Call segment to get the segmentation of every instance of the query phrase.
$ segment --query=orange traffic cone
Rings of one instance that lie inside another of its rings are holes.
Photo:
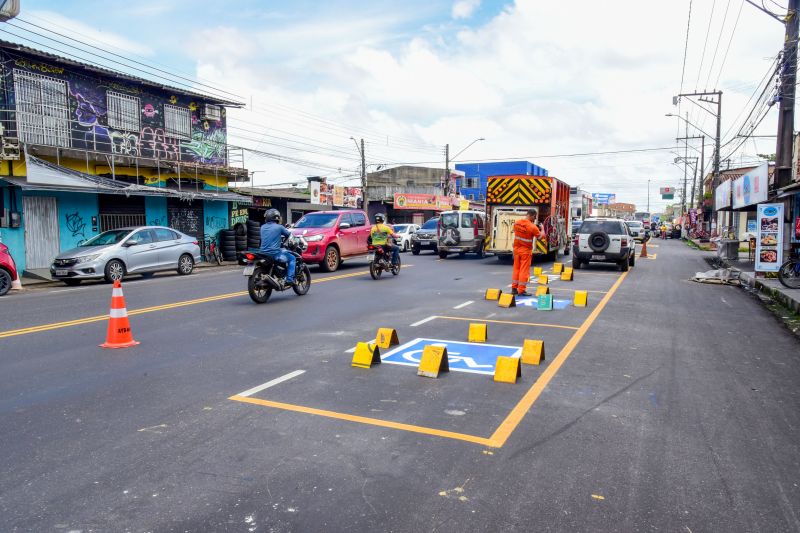
[[[106,348],[124,348],[134,346],[140,343],[133,340],[122,289],[120,281],[116,280],[113,285],[111,307],[110,311],[106,342],[99,346]]]
[[[646,258],[648,257],[647,252],[647,240],[643,240],[641,252],[639,257]]]

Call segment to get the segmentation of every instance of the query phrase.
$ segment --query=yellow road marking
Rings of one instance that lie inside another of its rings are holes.
[[[577,327],[552,324],[533,323],[497,320],[492,320],[481,318],[451,317],[452,316],[435,316],[439,319],[453,320],[494,323],[516,325],[545,327],[575,330],[580,329]]]
[[[10,337],[47,331],[102,321],[109,319],[107,314],[67,321],[47,324],[0,332],[0,339]],[[130,316],[172,309],[233,298],[242,296],[248,294],[246,290],[236,292],[177,302],[127,311]],[[314,279],[312,277],[312,283],[319,283],[364,275],[369,273],[367,270],[357,272]]]
[[[619,278],[588,317],[542,374],[526,393],[492,435],[490,440],[498,447],[503,446],[507,440],[533,405],[543,391],[585,335],[628,274],[626,271]]]
[[[656,253],[652,254],[648,254],[648,256],[642,259],[656,259],[657,255]]]
[[[395,429],[465,441],[486,446],[493,446],[492,442],[487,438],[432,428],[388,421],[367,417],[291,404],[235,395],[228,398],[229,400],[265,406],[291,411],[327,417],[342,420],[370,425]]]

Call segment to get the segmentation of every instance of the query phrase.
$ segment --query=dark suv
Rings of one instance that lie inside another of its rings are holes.
[[[422,249],[432,250],[434,253],[438,253],[437,230],[439,217],[434,217],[425,222],[411,237],[411,248],[413,255],[418,255]]]

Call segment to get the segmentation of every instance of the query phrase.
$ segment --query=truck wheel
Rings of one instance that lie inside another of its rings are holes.
[[[629,271],[629,263],[628,258],[624,259],[619,263],[619,267],[620,271],[625,272]]]
[[[577,258],[574,258],[573,261],[573,268],[576,270],[580,270],[583,266],[583,261]]]
[[[570,253],[570,247],[568,246],[566,246],[563,254],[564,256],[568,256]]]
[[[412,250],[412,254],[415,255],[415,256],[420,254],[420,248],[415,246],[413,246],[411,252]]]
[[[481,242],[478,247],[476,251],[477,256],[481,259],[485,258],[486,255],[484,249],[484,244],[485,243]]]
[[[439,251],[438,254],[440,259],[446,259],[448,255],[448,253],[444,251]]]
[[[324,258],[320,265],[321,269],[326,272],[332,272],[336,271],[341,263],[340,255],[338,250],[335,246],[329,245],[326,249]]]

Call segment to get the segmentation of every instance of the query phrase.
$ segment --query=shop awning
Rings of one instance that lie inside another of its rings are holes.
[[[95,194],[119,194],[129,196],[153,196],[179,198],[184,200],[233,201],[245,204],[251,203],[250,197],[227,191],[197,190],[183,190],[135,184],[115,180],[82,172],[55,164],[27,154],[26,160],[27,176],[23,177],[0,176],[2,180],[26,190],[68,192]]]
[[[800,181],[795,183],[794,183],[777,190],[776,193],[776,199],[780,199],[800,193]]]

